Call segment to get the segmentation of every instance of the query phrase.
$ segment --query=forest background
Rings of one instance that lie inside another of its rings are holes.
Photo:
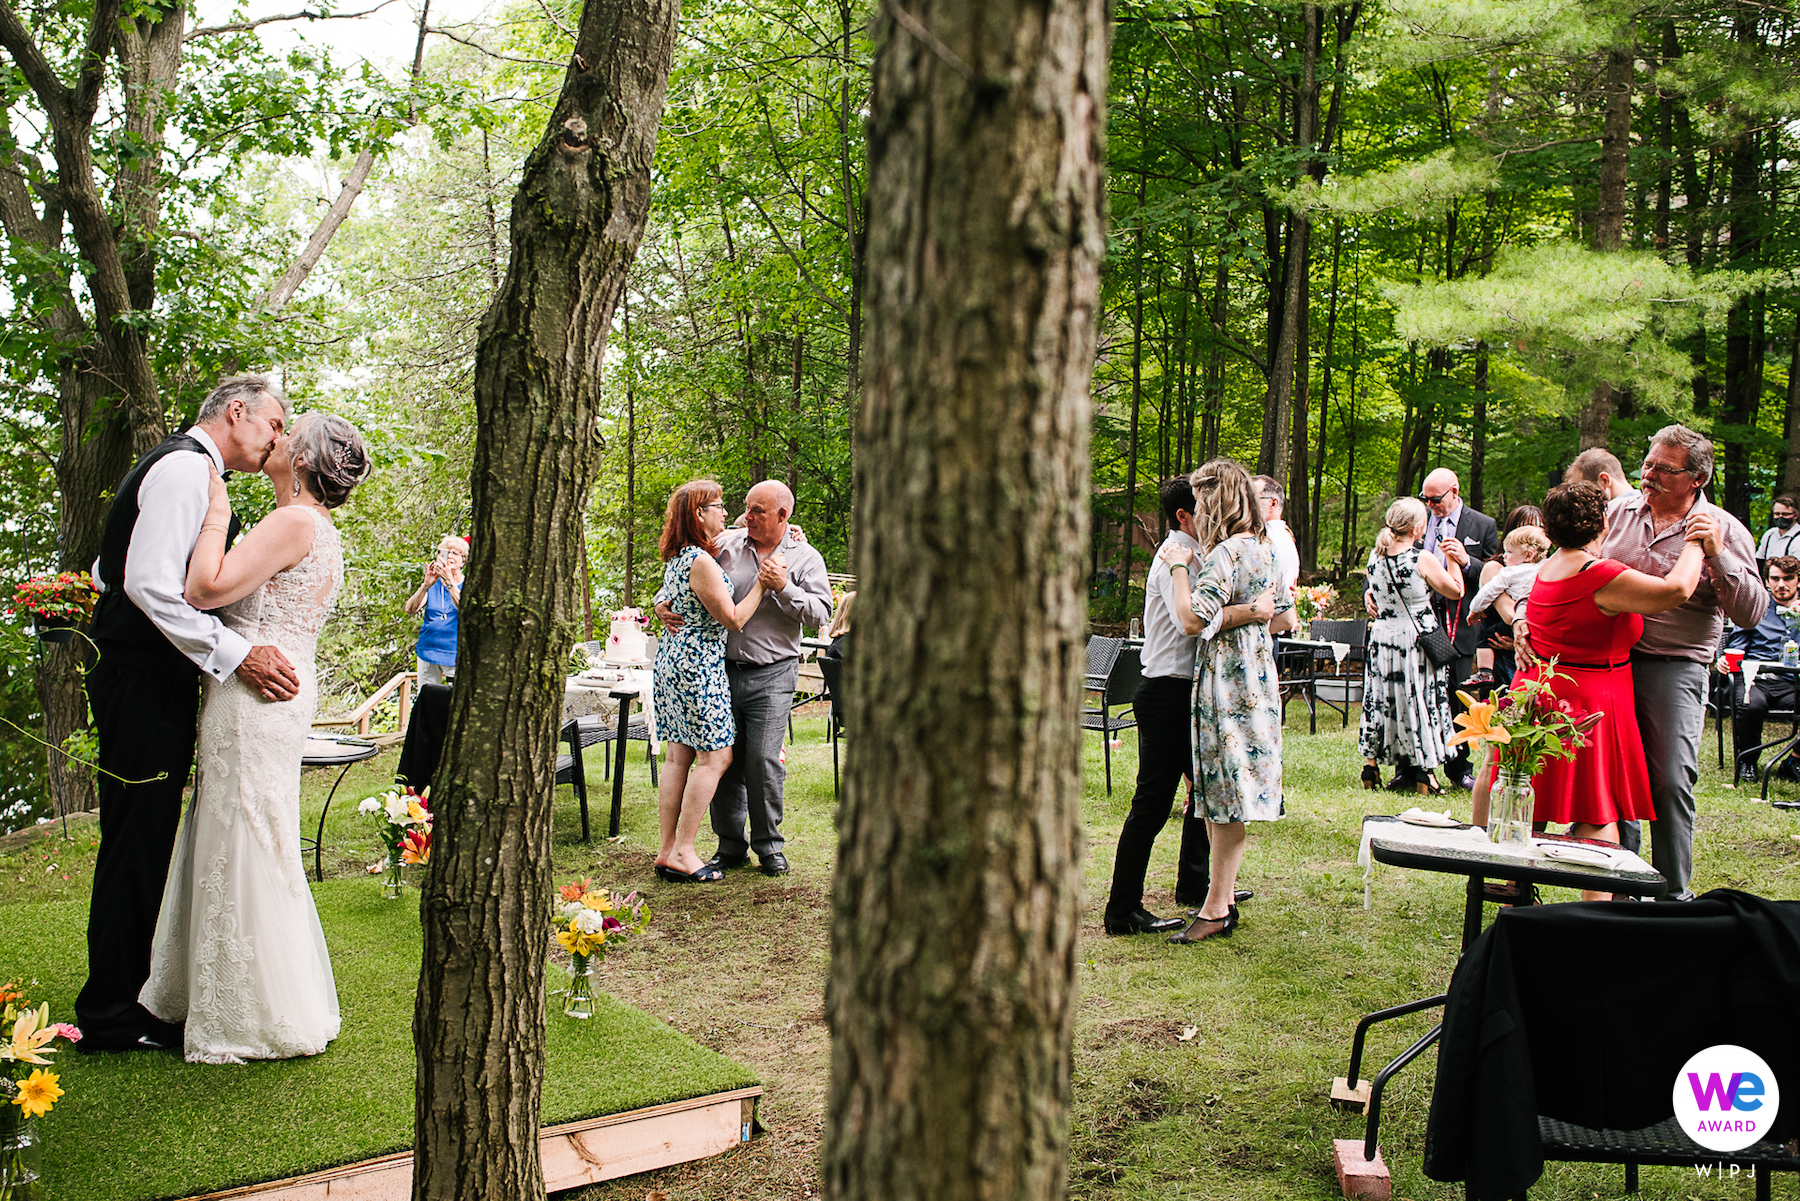
[[[1395,0],[1337,4],[1117,2],[1108,152],[1112,231],[1094,389],[1092,615],[1109,621],[1131,613],[1160,524],[1156,484],[1215,455],[1231,455],[1287,482],[1287,513],[1308,571],[1339,577],[1359,567],[1386,505],[1440,464],[1457,470],[1466,502],[1494,515],[1539,498],[1581,447],[1607,444],[1633,469],[1652,429],[1683,420],[1717,440],[1716,500],[1758,529],[1778,492],[1800,486],[1800,293],[1795,286],[1796,16],[1786,4],[1635,4],[1609,0]],[[325,711],[343,711],[413,659],[414,622],[402,610],[441,534],[468,531],[475,337],[507,262],[511,193],[556,95],[580,8],[567,0],[522,0],[473,23],[436,24],[428,7],[387,70],[272,31],[284,21],[144,0],[120,9],[127,35],[109,61],[80,70],[84,17],[54,3],[0,5],[0,485],[0,579],[89,566],[107,499],[134,455],[184,423],[221,373],[271,371],[297,403],[347,415],[370,436],[380,470],[341,513],[347,580],[320,651]],[[759,478],[787,479],[809,537],[839,571],[855,536],[850,452],[862,341],[863,137],[871,51],[864,0],[687,0],[663,124],[650,228],[609,347],[604,465],[584,519],[590,617],[649,600],[662,578],[656,546],[666,496],[685,478],[716,477],[734,503]],[[91,800],[91,785],[43,748],[85,725],[75,653],[44,649],[17,620],[0,632],[0,831]],[[273,505],[265,481],[233,481],[246,518]]]

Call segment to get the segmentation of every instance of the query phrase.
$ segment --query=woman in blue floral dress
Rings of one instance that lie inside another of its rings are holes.
[[[1193,696],[1193,744],[1196,803],[1203,804],[1211,835],[1211,881],[1206,900],[1193,921],[1170,941],[1184,943],[1233,934],[1239,920],[1234,894],[1245,847],[1245,821],[1275,821],[1283,815],[1281,713],[1274,635],[1293,627],[1295,619],[1287,589],[1275,590],[1273,620],[1220,629],[1214,620],[1227,605],[1250,605],[1276,584],[1274,556],[1263,532],[1260,497],[1248,473],[1237,463],[1222,459],[1206,463],[1192,475],[1197,539],[1208,551],[1197,565],[1192,551],[1170,542],[1158,558],[1172,574],[1175,608],[1186,633],[1199,636]]]
[[[661,847],[655,864],[658,876],[673,882],[716,882],[725,878],[721,869],[705,865],[694,844],[723,772],[730,765],[735,730],[724,660],[726,632],[741,630],[761,604],[763,590],[759,579],[744,597],[734,601],[732,584],[713,556],[727,520],[720,485],[710,480],[695,480],[679,486],[668,502],[659,550],[666,564],[662,590],[657,594],[683,618],[681,626],[660,638],[654,665],[654,710],[659,736],[667,744],[666,765],[659,784]]]

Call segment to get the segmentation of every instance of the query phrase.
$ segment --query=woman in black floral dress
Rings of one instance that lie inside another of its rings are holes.
[[[1366,764],[1361,779],[1369,789],[1381,785],[1377,763],[1389,762],[1397,767],[1391,787],[1435,795],[1442,792],[1431,771],[1448,757],[1446,745],[1452,726],[1446,670],[1432,664],[1417,643],[1419,635],[1438,627],[1428,592],[1459,600],[1463,591],[1462,571],[1449,569],[1434,556],[1423,554],[1417,545],[1426,528],[1427,512],[1423,502],[1409,497],[1396,500],[1387,511],[1384,525],[1368,564],[1368,587],[1376,615],[1371,623],[1359,741]],[[1460,553],[1460,545],[1450,541],[1446,553]]]

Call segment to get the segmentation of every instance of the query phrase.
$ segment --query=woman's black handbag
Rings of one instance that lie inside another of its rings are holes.
[[[1451,638],[1440,625],[1428,631],[1421,631],[1402,594],[1393,570],[1392,558],[1384,556],[1397,601],[1408,617],[1415,631],[1416,644],[1434,667],[1445,667],[1459,657]]]

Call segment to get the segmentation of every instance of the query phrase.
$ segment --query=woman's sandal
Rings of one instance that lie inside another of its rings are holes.
[[[656,864],[656,873],[660,879],[673,883],[714,883],[723,881],[726,877],[723,870],[711,864],[703,864],[701,868],[692,873],[685,873],[669,865]]]
[[[1366,790],[1377,790],[1381,788],[1382,784],[1378,768],[1374,765],[1365,765],[1362,770],[1361,783]]]
[[[1437,781],[1430,773],[1426,773],[1414,783],[1418,795],[1436,797],[1443,796],[1445,792],[1445,786]]]
[[[1195,943],[1214,937],[1230,937],[1239,924],[1239,912],[1236,905],[1229,907],[1228,915],[1221,919],[1209,919],[1196,915],[1182,931],[1169,937],[1167,941],[1177,944]]]

